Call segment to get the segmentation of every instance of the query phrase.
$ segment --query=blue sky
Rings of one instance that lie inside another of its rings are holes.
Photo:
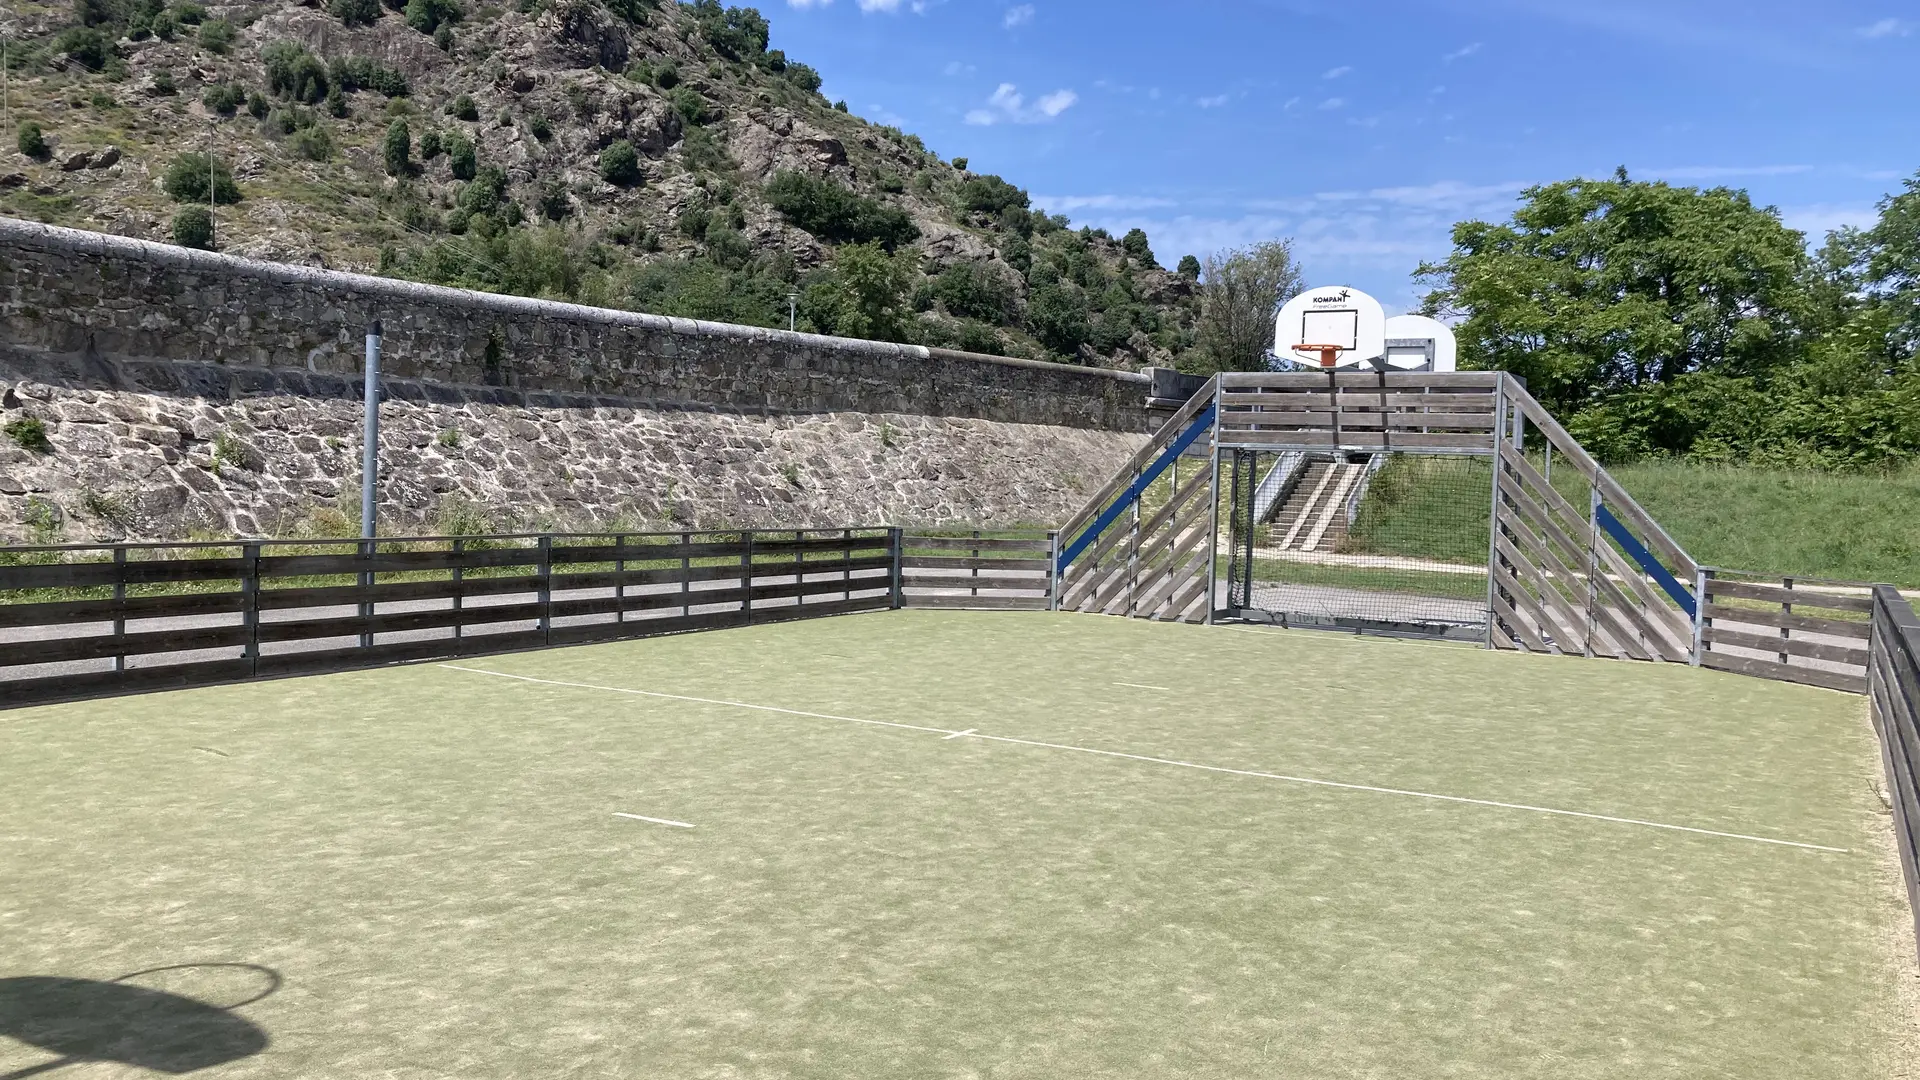
[[[826,93],[867,118],[904,127],[945,157],[967,156],[974,170],[1000,173],[1078,224],[1147,229],[1159,259],[1290,236],[1312,280],[1360,286],[1397,311],[1417,304],[1413,267],[1445,254],[1453,221],[1506,216],[1522,186],[1625,167],[1640,178],[1743,187],[1817,241],[1829,227],[1871,221],[1874,203],[1920,169],[1920,0],[1391,0],[759,0],[773,25],[773,44],[823,72]]]

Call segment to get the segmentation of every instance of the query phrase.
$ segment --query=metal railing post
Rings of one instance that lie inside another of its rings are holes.
[[[617,574],[615,587],[616,609],[616,623],[625,623],[625,581],[624,577],[626,561],[624,557],[625,534],[615,534],[614,540],[616,549],[615,569]]]
[[[1048,530],[1049,548],[1049,559],[1047,571],[1047,611],[1059,611],[1060,595],[1060,568],[1058,564],[1060,551],[1061,535],[1059,530]]]
[[[116,602],[116,609],[113,624],[113,634],[116,639],[123,639],[126,632],[126,622],[124,604],[126,597],[126,583],[125,579],[127,559],[126,545],[122,544],[114,547],[115,582],[113,588],[113,598]],[[125,670],[126,658],[124,643],[116,645],[114,660],[114,671],[121,672]]]
[[[464,621],[463,617],[464,569],[461,563],[465,548],[463,538],[453,538],[451,548],[455,561],[451,574],[452,587],[451,608],[455,615],[452,627],[452,635],[457,643],[463,638]],[[458,644],[454,652],[459,653]]]
[[[691,612],[691,558],[690,554],[691,532],[684,529],[680,534],[681,548],[681,568],[682,618],[690,617]]]
[[[1695,581],[1695,603],[1692,624],[1692,638],[1689,665],[1696,667],[1701,666],[1704,652],[1709,647],[1704,635],[1705,628],[1709,625],[1706,612],[1709,583],[1715,572],[1714,568],[1702,566],[1697,569]]]
[[[243,544],[243,575],[241,581],[243,604],[242,614],[246,640],[243,655],[249,662],[249,674],[258,675],[260,648],[259,606],[259,564],[261,545],[257,543]]]
[[[543,534],[538,538],[539,558],[539,590],[538,594],[539,616],[539,629],[547,644],[551,644],[552,632],[551,605],[551,579],[552,567],[551,562],[552,534]]]
[[[743,533],[745,547],[741,557],[742,589],[743,593],[742,602],[746,625],[752,625],[752,593],[754,574],[752,561],[754,534],[751,530]]]
[[[891,559],[890,581],[891,585],[891,609],[897,610],[903,608],[903,556],[904,538],[903,529],[892,526],[889,530],[889,543]]]

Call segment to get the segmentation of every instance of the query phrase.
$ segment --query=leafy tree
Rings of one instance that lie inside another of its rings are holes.
[[[211,184],[212,201],[220,206],[241,201],[241,194],[227,166],[217,159],[210,160],[206,153],[190,152],[177,156],[166,171],[163,181],[163,190],[174,200],[185,203],[205,203],[208,199]]]
[[[1027,330],[1050,350],[1071,360],[1077,358],[1080,348],[1091,340],[1092,332],[1085,296],[1069,283],[1053,280],[1036,286],[1029,295],[1025,321]]]
[[[328,66],[328,81],[343,91],[350,92],[363,89],[372,90],[389,97],[401,97],[409,95],[410,87],[404,74],[366,57],[352,56],[334,59]]]
[[[1524,376],[1533,395],[1566,416],[1618,390],[1673,383],[1690,372],[1760,376],[1803,352],[1802,325],[1813,311],[1804,238],[1782,225],[1776,211],[1755,207],[1743,191],[1681,187],[1632,181],[1622,169],[1608,180],[1580,179],[1528,188],[1510,222],[1469,221],[1454,227],[1454,253],[1442,263],[1422,265],[1419,272],[1432,286],[1423,310],[1455,319],[1463,359],[1475,367],[1504,369]]]
[[[1181,256],[1175,272],[1180,276],[1195,280],[1199,279],[1201,272],[1201,264],[1196,256],[1190,254]]]
[[[686,259],[664,259],[644,266],[633,275],[628,284],[628,302],[637,310],[657,314],[768,327],[785,328],[787,315],[786,297],[792,285],[765,267],[730,270],[709,258],[697,257]]]
[[[572,213],[572,203],[566,186],[558,181],[550,181],[540,189],[537,205],[543,216],[552,221],[562,221]]]
[[[630,140],[620,139],[608,145],[599,155],[599,171],[602,178],[608,182],[623,187],[630,187],[639,183],[642,178],[638,154]]]
[[[175,214],[172,221],[171,230],[174,243],[183,247],[204,250],[214,250],[214,223],[210,211],[204,206],[194,205],[184,207]]]
[[[1902,193],[1885,198],[1879,205],[1880,217],[1873,227],[1860,233],[1846,232],[1835,238],[1849,247],[1849,285],[1856,283],[1863,289],[1869,305],[1886,307],[1893,356],[1908,360],[1920,352],[1920,172],[1904,181]]]
[[[723,7],[715,0],[696,0],[688,9],[709,44],[722,55],[735,61],[756,59],[766,52],[770,31],[769,24],[756,8]]]
[[[825,332],[871,340],[906,341],[910,314],[906,296],[917,271],[917,257],[907,252],[892,254],[878,242],[845,245],[836,254],[831,271],[809,284],[804,296],[808,317]]]
[[[89,26],[68,28],[53,39],[52,46],[55,52],[68,57],[90,71],[103,71],[119,59],[118,50],[112,38],[100,30]]]
[[[334,147],[330,136],[325,128],[317,125],[301,128],[289,140],[289,147],[302,157],[314,161],[328,161],[333,155]]]
[[[445,150],[440,132],[436,130],[428,130],[422,134],[419,140],[419,153],[422,161],[430,161],[442,154]]]
[[[458,120],[470,122],[477,122],[479,118],[477,107],[471,96],[463,93],[455,97],[447,107],[446,112]]]
[[[1186,365],[1198,371],[1249,371],[1266,369],[1268,350],[1274,346],[1275,317],[1279,307],[1302,288],[1302,274],[1288,241],[1271,241],[1210,256],[1204,266],[1197,328],[1200,347],[1186,360]]]
[[[50,158],[51,150],[40,123],[30,120],[19,123],[16,142],[20,153],[34,160],[44,161]]]
[[[956,196],[963,209],[996,214],[1010,207],[1028,209],[1030,202],[1028,194],[997,175],[988,174],[967,177],[956,189]]]
[[[395,119],[388,127],[382,145],[384,164],[389,176],[402,177],[410,175],[414,167],[412,159],[412,144],[410,127],[404,119]]]
[[[1157,262],[1151,250],[1148,236],[1143,229],[1133,228],[1121,239],[1121,246],[1131,257],[1147,266],[1158,266]]]
[[[978,320],[998,325],[1004,325],[1012,322],[1016,300],[1012,284],[1003,275],[985,263],[958,263],[944,270],[933,282],[933,292],[949,313],[961,318]]]
[[[889,250],[910,242],[919,235],[918,228],[902,210],[856,194],[831,180],[818,179],[793,170],[781,170],[769,180],[764,190],[768,202],[790,222],[816,236],[829,241],[858,243],[877,242]]]

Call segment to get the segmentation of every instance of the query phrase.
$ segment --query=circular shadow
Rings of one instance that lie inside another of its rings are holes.
[[[270,1042],[265,1030],[225,1008],[177,994],[116,982],[46,976],[0,978],[0,1033],[69,1059],[118,1062],[170,1074],[187,1073],[261,1052]]]

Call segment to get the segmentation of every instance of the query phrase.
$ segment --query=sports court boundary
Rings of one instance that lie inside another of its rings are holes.
[[[821,719],[940,735],[945,739],[960,737],[1028,747],[1063,751],[1287,783],[1526,812],[1627,825],[1834,854],[1851,854],[1851,849],[1588,812],[1227,767],[1125,752],[980,733],[974,729],[960,730],[808,711],[776,706],[523,675],[450,663],[439,663],[441,668],[529,683],[727,707],[814,719]]]

